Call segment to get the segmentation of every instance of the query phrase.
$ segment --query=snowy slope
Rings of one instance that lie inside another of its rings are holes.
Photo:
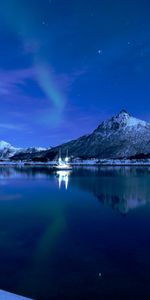
[[[128,158],[128,157],[143,153],[146,154],[150,154],[150,124],[144,121],[137,119],[133,117],[128,113],[124,110],[121,110],[120,113],[110,119],[110,120],[102,122],[91,134],[83,136],[78,139],[54,148],[52,150],[45,153],[46,158],[47,156],[48,158],[52,151],[58,153],[60,146],[62,150],[62,154],[65,154],[66,150],[69,149],[69,154],[75,157],[92,158]]]
[[[0,158],[1,160],[6,159],[8,159],[15,155],[23,153],[26,154],[37,153],[47,150],[46,148],[38,147],[22,148],[17,148],[13,146],[9,143],[5,141],[1,140],[0,143]]]
[[[133,156],[144,154],[148,159],[150,156],[150,124],[134,117],[124,110],[121,110],[120,113],[108,120],[101,123],[91,134],[85,135],[77,139],[50,149],[39,151],[37,152],[34,150],[25,149],[17,153],[13,158],[17,160],[21,159],[24,160],[40,159],[51,160],[55,159],[59,152],[59,149],[61,149],[62,156],[65,156],[68,149],[69,155],[75,158],[90,159],[114,159],[129,158]]]

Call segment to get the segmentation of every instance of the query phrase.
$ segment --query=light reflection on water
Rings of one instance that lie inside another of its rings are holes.
[[[56,175],[58,179],[59,189],[61,188],[63,183],[65,184],[66,191],[68,189],[69,177],[71,173],[71,171],[59,170],[61,171],[57,171],[56,174]]]
[[[56,171],[46,167],[0,167],[0,174],[0,288],[38,300],[61,299],[131,299],[141,296],[145,299],[150,295],[149,279],[150,267],[150,261],[149,257],[150,247],[150,168],[129,167],[75,168],[71,171]]]
[[[74,168],[73,172],[69,170],[63,170],[55,171],[50,167],[28,167],[20,166],[22,167],[15,166],[17,167],[0,167],[0,186],[7,186],[11,179],[15,180],[19,183],[21,179],[23,180],[32,178],[32,180],[43,180],[47,178],[52,185],[55,178],[58,186],[59,190],[64,188],[67,190],[70,183],[71,188],[75,187],[83,191],[85,191],[91,194],[99,200],[100,202],[117,210],[121,213],[124,214],[128,213],[128,211],[147,204],[150,200],[150,188],[149,184],[150,180],[150,168],[136,167],[104,167],[100,168],[94,167],[88,167]],[[21,194],[16,193],[13,195],[5,195],[0,193],[0,200],[7,199],[14,199],[21,198]]]

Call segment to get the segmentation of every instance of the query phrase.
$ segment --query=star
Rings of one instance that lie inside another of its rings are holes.
[[[102,55],[102,50],[100,48],[98,51],[99,56],[100,55]]]

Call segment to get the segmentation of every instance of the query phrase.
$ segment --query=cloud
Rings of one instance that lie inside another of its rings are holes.
[[[13,130],[21,131],[21,130],[25,129],[25,126],[19,124],[19,126],[9,123],[0,123],[0,129]]]
[[[35,71],[33,68],[29,68],[27,69],[9,70],[4,70],[0,69],[0,94],[6,96],[10,95],[13,96],[19,95],[21,90],[19,85],[24,85],[27,79],[34,79],[35,77]]]
[[[55,90],[60,91],[60,94],[63,93],[65,94],[72,86],[76,80],[87,72],[87,69],[85,68],[78,70],[74,70],[73,72],[69,73],[62,73],[58,74],[47,64],[39,64],[41,65],[36,65],[25,69],[5,70],[0,69],[0,94],[5,96],[12,95],[16,96],[21,94],[19,93],[23,90],[20,88],[27,85],[27,80],[32,80],[36,82],[41,89],[45,92],[45,97],[50,97],[48,88],[50,88],[51,84],[53,84],[55,89]],[[47,82],[46,88],[45,89],[45,84],[43,84],[43,80],[45,79],[46,76]],[[24,94],[27,94],[29,97],[28,90],[24,90]]]
[[[56,82],[59,87],[65,92],[67,92],[71,90],[73,85],[77,79],[81,77],[82,76],[87,73],[88,70],[87,67],[82,68],[77,70],[71,71],[73,72],[66,74],[68,73],[63,73],[58,76],[56,76]]]
[[[44,66],[38,66],[39,68],[35,65],[28,68],[5,70],[0,69],[0,98],[2,110],[0,128],[1,132],[6,130],[25,131],[31,130],[36,125],[54,128],[58,127],[62,122],[69,103],[68,98],[71,90],[75,81],[87,71],[86,69],[79,70],[75,70],[70,73],[57,73],[50,67],[44,64]]]

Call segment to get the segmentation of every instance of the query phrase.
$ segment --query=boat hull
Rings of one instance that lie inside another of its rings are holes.
[[[64,166],[66,165],[61,166],[60,165],[52,167],[57,170],[71,170],[72,168],[73,167],[69,165],[67,166],[68,165]]]

